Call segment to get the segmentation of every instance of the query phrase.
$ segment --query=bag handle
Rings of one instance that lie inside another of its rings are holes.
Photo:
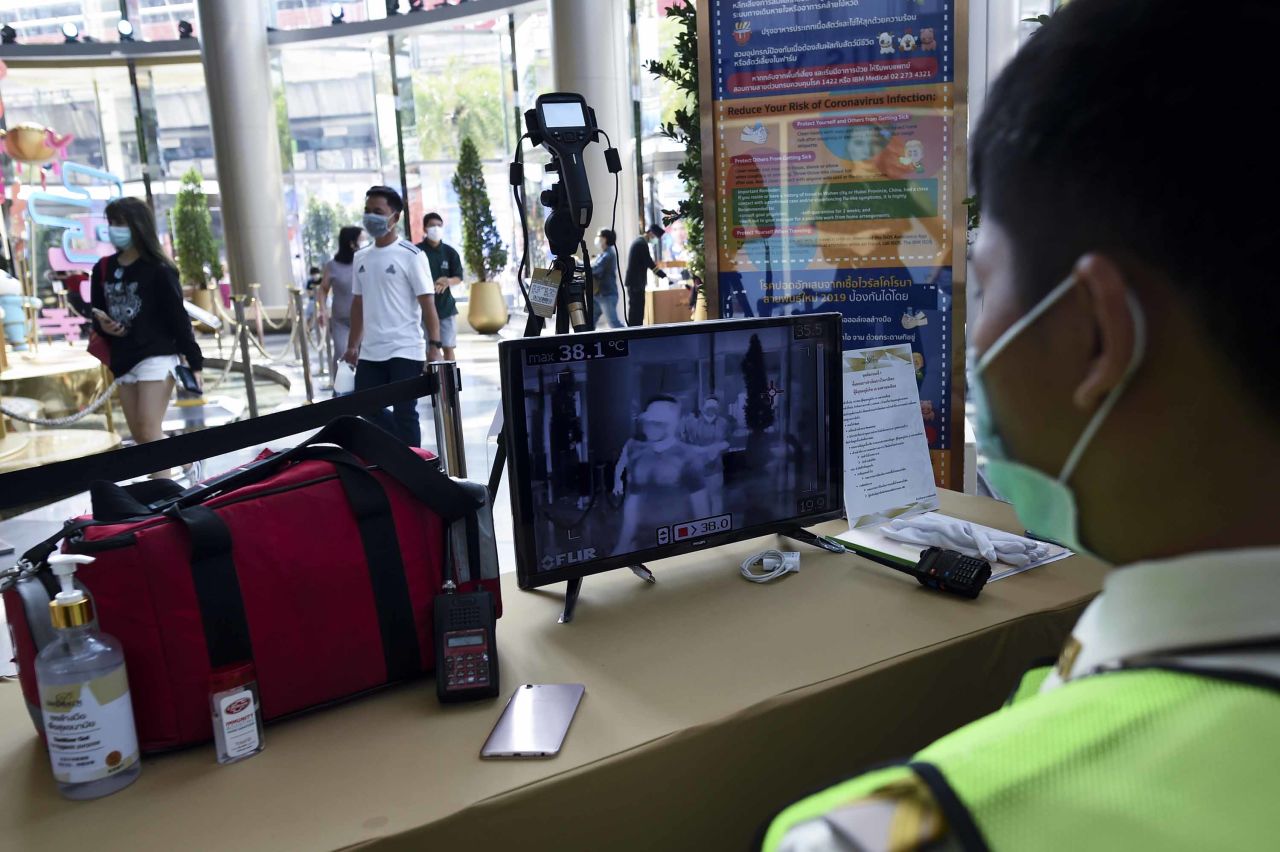
[[[43,569],[47,568],[47,559],[56,550],[63,539],[69,538],[81,530],[96,523],[90,519],[66,521],[58,532],[25,551],[16,564],[0,574],[0,592],[7,591],[19,582],[35,575]]]
[[[437,465],[420,457],[391,434],[362,418],[346,415],[335,419],[310,438],[295,447],[184,492],[174,499],[150,506],[155,511],[163,511],[170,506],[184,507],[205,502],[220,493],[249,485],[266,478],[285,464],[305,457],[308,449],[317,445],[333,444],[378,467],[411,492],[413,496],[447,521],[455,520],[479,509],[478,502],[438,469]]]
[[[90,486],[91,514],[95,521],[113,523],[153,514],[149,504],[172,499],[181,494],[184,489],[178,483],[167,479],[156,479],[121,485],[103,480],[92,482]]]

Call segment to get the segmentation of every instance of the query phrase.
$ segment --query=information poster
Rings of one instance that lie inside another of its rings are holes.
[[[703,0],[709,26],[716,199],[715,246],[720,316],[770,316],[832,311],[844,314],[844,350],[909,345],[936,484],[957,488],[963,450],[962,413],[952,408],[953,353],[964,351],[953,324],[954,174],[964,174],[953,148],[955,0]]]
[[[920,416],[920,402],[913,376],[911,350],[906,344],[843,352],[844,492],[845,511],[853,529],[936,509],[939,503],[926,442],[928,437]]]

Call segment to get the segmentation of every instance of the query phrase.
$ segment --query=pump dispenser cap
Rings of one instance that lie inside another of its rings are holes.
[[[54,627],[58,629],[81,626],[90,623],[93,618],[92,606],[84,591],[74,587],[74,575],[79,565],[88,564],[94,561],[94,557],[80,554],[59,553],[51,555],[48,560],[52,572],[59,580],[62,590],[58,592],[50,603],[51,620]]]

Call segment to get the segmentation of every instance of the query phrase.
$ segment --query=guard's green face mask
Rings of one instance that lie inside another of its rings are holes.
[[[1075,443],[1056,478],[1010,457],[1000,436],[982,382],[983,373],[1008,345],[1035,322],[1077,283],[1074,273],[1056,287],[1025,315],[1008,328],[979,358],[971,347],[968,362],[971,366],[969,388],[976,412],[975,432],[979,452],[985,456],[984,474],[995,493],[1012,503],[1020,520],[1029,531],[1061,543],[1078,553],[1090,553],[1080,540],[1076,499],[1068,483],[1090,443],[1127,386],[1143,359],[1146,342],[1145,318],[1140,305],[1130,292],[1127,296],[1134,325],[1134,352],[1124,375],[1098,408]]]

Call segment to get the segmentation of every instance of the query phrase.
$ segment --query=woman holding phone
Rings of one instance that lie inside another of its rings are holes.
[[[199,383],[204,360],[185,310],[176,267],[160,245],[151,208],[138,199],[126,197],[110,201],[105,210],[111,243],[117,250],[116,254],[102,259],[94,268],[91,283],[91,302],[95,327],[110,343],[110,368],[117,378],[121,404],[132,438],[139,444],[163,438],[162,423],[174,385],[174,371],[184,359]]]

